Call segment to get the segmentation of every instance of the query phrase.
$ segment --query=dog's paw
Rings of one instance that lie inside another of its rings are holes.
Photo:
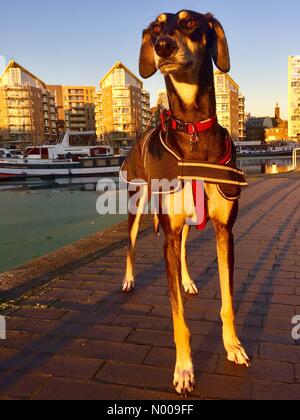
[[[126,280],[126,278],[123,282],[122,287],[122,291],[125,293],[131,293],[135,288],[135,284],[134,280]]]
[[[196,295],[200,292],[199,291],[195,283],[191,280],[187,281],[183,281],[183,285],[184,291],[188,294],[192,295]]]
[[[193,392],[195,385],[195,377],[193,368],[187,369],[176,368],[174,376],[174,385],[176,392],[182,396],[182,397],[186,397],[191,393]]]
[[[248,368],[252,365],[249,358],[247,354],[242,345],[238,342],[237,344],[231,345],[227,345],[226,347],[228,355],[228,360],[231,362],[235,363],[236,365],[240,365],[244,366]]]

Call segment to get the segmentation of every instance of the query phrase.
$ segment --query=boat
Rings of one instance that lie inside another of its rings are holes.
[[[14,149],[0,148],[0,158],[10,159],[11,158],[17,158],[22,157],[22,151],[17,149]]]
[[[294,149],[298,147],[298,143],[292,142],[288,142],[284,145],[279,146],[277,145],[271,145],[263,144],[260,142],[238,142],[236,144],[237,154],[240,159],[244,157],[248,158],[257,157],[269,158],[282,157],[290,157],[292,154]]]
[[[120,168],[126,157],[114,153],[113,147],[105,145],[97,145],[95,141],[96,136],[94,132],[76,132],[66,131],[60,138],[59,142],[54,145],[44,145],[26,148],[21,157],[13,158],[0,159],[0,181],[31,178],[84,177],[99,176],[115,174],[119,172]]]

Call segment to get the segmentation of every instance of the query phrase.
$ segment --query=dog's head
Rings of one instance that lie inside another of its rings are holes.
[[[140,73],[143,78],[148,78],[155,74],[158,69],[165,75],[170,74],[174,75],[193,70],[196,66],[201,66],[206,54],[210,55],[218,68],[224,72],[229,72],[230,68],[230,60],[228,46],[225,34],[221,24],[210,14],[205,15],[191,11],[184,11],[173,14],[162,14],[143,32],[143,39],[140,56]]]

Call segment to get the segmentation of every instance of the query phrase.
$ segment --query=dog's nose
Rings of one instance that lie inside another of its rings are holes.
[[[168,37],[163,37],[158,40],[155,45],[155,50],[158,56],[163,58],[167,58],[171,56],[177,48],[177,44],[176,43],[172,38]]]

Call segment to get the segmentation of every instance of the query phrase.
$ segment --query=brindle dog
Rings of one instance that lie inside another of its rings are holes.
[[[140,57],[140,73],[142,77],[149,78],[159,70],[164,74],[172,115],[178,120],[194,123],[210,119],[216,115],[216,102],[212,59],[221,72],[230,72],[230,60],[227,40],[221,24],[210,14],[205,15],[185,10],[175,14],[162,14],[144,31]],[[186,260],[186,242],[190,228],[185,221],[194,216],[195,209],[179,215],[173,211],[176,201],[182,200],[183,191],[172,195],[168,205],[168,214],[158,214],[158,220],[164,231],[166,238],[165,253],[174,325],[174,332],[177,356],[174,378],[174,385],[177,392],[183,395],[193,392],[195,380],[190,343],[190,333],[185,321],[181,287],[181,282],[186,292],[192,294],[199,293],[189,275]],[[205,182],[205,197],[207,216],[213,223],[216,235],[222,299],[221,317],[223,322],[223,340],[229,361],[249,367],[250,361],[237,335],[233,302],[234,250],[234,240],[232,230],[238,214],[238,200],[226,200],[215,184]],[[201,141],[196,151],[191,149],[191,136],[183,132],[174,132],[165,140],[169,145],[184,160],[203,161],[215,164],[224,155],[226,147],[226,131],[216,122],[213,127],[201,134]],[[140,202],[140,210],[137,215],[131,214],[129,218],[130,243],[128,255],[126,276],[123,285],[123,292],[130,292],[134,287],[134,251],[144,205],[148,198],[147,187],[143,187],[145,192]]]

